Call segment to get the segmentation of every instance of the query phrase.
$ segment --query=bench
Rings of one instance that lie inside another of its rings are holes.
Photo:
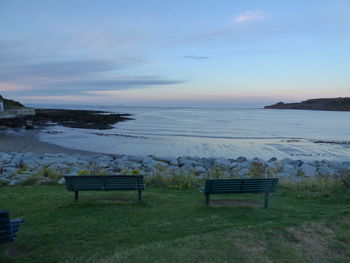
[[[205,203],[209,206],[209,199],[211,194],[224,194],[233,193],[237,194],[244,193],[265,193],[265,197],[264,208],[268,208],[268,204],[269,194],[276,191],[278,182],[278,178],[268,178],[264,179],[214,179],[206,180],[205,186],[202,192],[205,194],[206,198]]]
[[[14,219],[10,219],[8,210],[0,210],[0,243],[14,242],[17,236],[18,231],[21,223],[23,223],[23,219],[21,218]]]
[[[77,201],[79,197],[79,191],[109,191],[130,190],[134,190],[138,191],[138,200],[141,200],[141,193],[145,188],[144,179],[142,175],[117,175],[95,176],[86,176],[66,175],[65,178],[66,189],[75,192],[75,200]]]

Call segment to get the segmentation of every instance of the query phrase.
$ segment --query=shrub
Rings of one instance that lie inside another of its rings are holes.
[[[108,175],[108,173],[104,170],[100,170],[96,171],[98,170],[94,171],[95,172],[86,169],[82,169],[84,170],[79,171],[77,175],[80,176],[88,176],[95,175],[99,176]]]
[[[49,167],[48,166],[44,166],[37,174],[41,177],[46,177],[51,179],[55,181],[59,180],[62,176],[63,175],[58,172],[53,170]]]
[[[140,171],[138,170],[131,170],[131,175],[140,175]]]
[[[90,171],[90,175],[100,175],[101,168],[100,168],[99,164],[95,161],[93,161],[91,167]]]
[[[288,194],[292,194],[299,198],[314,196],[328,196],[332,194],[346,191],[346,187],[343,182],[341,178],[337,178],[328,176],[314,176],[316,177],[302,178],[298,181],[294,178],[280,178],[280,186],[283,191]]]
[[[44,178],[38,174],[34,174],[30,176],[29,177],[22,181],[21,182],[20,184],[23,185],[35,185],[37,181],[41,179],[42,178]]]
[[[350,189],[350,172],[348,169],[347,171],[343,171],[340,178],[341,182],[344,186],[345,187],[348,189]]]
[[[21,171],[25,171],[27,167],[23,160],[24,159],[20,159],[20,161],[18,163],[18,169]]]
[[[91,172],[89,170],[85,169],[80,171],[79,171],[77,175],[80,176],[86,176],[91,175]]]
[[[145,179],[146,184],[152,186],[162,188],[172,189],[179,190],[184,190],[197,189],[204,184],[204,179],[201,179],[192,175],[180,174],[172,174],[168,176],[164,176],[159,174],[156,174],[152,176],[147,176]]]
[[[55,184],[62,176],[62,174],[58,172],[53,170],[47,166],[44,166],[40,171],[36,173],[31,175],[21,182],[21,185],[33,185],[37,184],[38,181],[45,178],[48,178],[46,183],[42,183],[45,184]]]
[[[252,162],[251,165],[251,167],[248,173],[248,176],[251,178],[264,178],[265,173],[265,169],[264,164],[263,164],[259,162]]]
[[[209,170],[208,171],[208,178],[215,179],[225,178],[224,177],[224,171],[222,169],[218,168],[214,167],[216,168],[213,168]]]
[[[9,184],[9,182],[1,178],[0,179],[0,186],[5,186]]]

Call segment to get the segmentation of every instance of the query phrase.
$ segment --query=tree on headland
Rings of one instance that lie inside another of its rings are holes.
[[[0,101],[3,101],[4,105],[4,108],[7,109],[21,108],[25,106],[24,105],[17,101],[12,100],[8,99],[6,99],[0,95]]]

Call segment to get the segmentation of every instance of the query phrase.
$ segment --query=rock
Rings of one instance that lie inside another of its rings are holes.
[[[318,169],[318,174],[323,175],[338,176],[339,174],[339,173],[336,169],[332,168],[329,167],[324,165],[325,166],[320,166]]]
[[[1,153],[0,156],[0,164],[7,164],[11,162],[12,160],[12,155],[11,155],[7,153]]]
[[[69,165],[62,163],[57,163],[55,164],[51,164],[50,167],[51,169],[56,170],[67,170],[71,168]]]
[[[276,172],[280,171],[282,169],[283,165],[281,161],[277,160],[273,161],[269,161],[266,163],[268,168],[274,170]]]
[[[276,174],[275,177],[280,177],[281,178],[285,177],[289,177],[290,175],[291,174],[280,172]]]
[[[38,185],[46,184],[50,184],[53,183],[53,180],[47,177],[43,177],[39,179],[38,179],[35,184]]]
[[[340,169],[343,170],[350,170],[350,162],[342,162],[339,166]]]
[[[154,160],[157,161],[165,163],[168,165],[174,166],[178,166],[179,164],[177,159],[175,158],[170,157],[166,158],[160,158],[154,157]]]
[[[240,167],[242,169],[248,169],[248,171],[251,167],[252,163],[253,162],[248,160],[244,162],[242,162],[237,166]]]
[[[289,175],[290,176],[296,176],[298,173],[298,169],[292,165],[291,165],[287,163],[285,163],[282,168],[281,173],[284,173]]]
[[[301,172],[304,176],[309,177],[315,176],[317,175],[317,171],[315,167],[305,163],[300,167],[299,172]]]
[[[215,159],[215,164],[224,168],[229,167],[231,164],[232,163],[225,158],[221,157]]]
[[[59,179],[57,183],[61,185],[64,184],[65,184],[65,178],[63,177]]]
[[[5,178],[1,178],[0,176],[0,186],[3,185],[9,185],[11,181],[12,180]]]
[[[246,178],[247,177],[249,173],[249,169],[245,168],[242,169],[238,171],[238,175],[242,178]]]
[[[204,168],[200,166],[198,166],[194,168],[193,171],[197,176],[200,176],[207,175],[207,170]]]
[[[292,160],[289,164],[293,165],[294,166],[298,167],[302,166],[303,162],[304,161],[298,160]]]
[[[17,179],[13,179],[15,180],[11,180],[11,183],[10,181],[9,186],[13,186],[17,185],[21,183],[21,181]]]
[[[198,163],[194,160],[190,158],[186,157],[179,157],[178,159],[179,167],[184,167],[188,169],[192,168],[198,165]]]
[[[4,168],[4,173],[12,175],[17,173],[18,169],[19,168],[11,167],[8,167]]]
[[[144,157],[142,156],[128,156],[124,158],[127,158],[127,162],[128,161],[136,163],[142,163],[144,159]],[[117,160],[121,159],[119,157],[115,157],[116,161]]]
[[[291,164],[294,160],[293,160],[289,158],[283,158],[281,161],[283,165],[287,164]]]
[[[276,157],[272,157],[272,158],[267,161],[269,162],[273,162],[277,161],[277,158]]]
[[[248,160],[246,159],[248,158],[244,157],[241,156],[237,158],[236,161],[240,163],[245,162]]]

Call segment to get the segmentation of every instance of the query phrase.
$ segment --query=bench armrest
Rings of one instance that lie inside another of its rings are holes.
[[[17,219],[12,219],[10,220],[11,226],[11,234],[13,239],[16,239],[18,231],[20,226],[24,221],[22,218],[15,218]]]
[[[14,224],[20,224],[24,222],[24,219],[22,218],[14,218],[16,219],[11,219],[11,223]]]

